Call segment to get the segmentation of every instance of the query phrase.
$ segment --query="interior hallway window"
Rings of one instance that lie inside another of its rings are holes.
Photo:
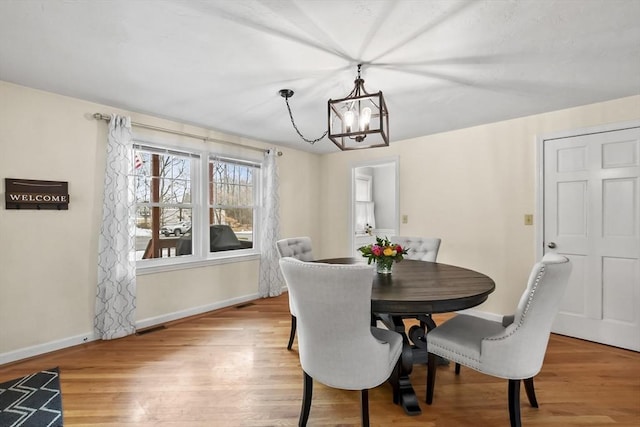
[[[373,185],[371,176],[367,175],[357,175],[355,181],[355,231],[359,234],[365,234],[370,230],[375,228],[375,224],[374,203],[372,200],[372,189]]]

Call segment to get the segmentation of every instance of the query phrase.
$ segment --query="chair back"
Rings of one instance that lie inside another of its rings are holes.
[[[408,253],[403,257],[407,259],[427,261],[432,262],[436,261],[441,242],[440,238],[409,237],[403,236],[395,236],[390,239],[393,243],[401,245],[404,248],[408,249]]]
[[[297,237],[278,240],[276,243],[276,248],[280,257],[279,258],[290,257],[303,261],[313,261],[314,259],[312,251],[312,246],[311,239],[305,236],[303,237]],[[290,290],[289,292],[289,307],[291,315],[295,317],[297,312],[295,305],[291,297]]]
[[[357,390],[373,388],[387,380],[395,361],[390,364],[390,343],[378,341],[372,334],[370,323],[371,298],[374,267],[364,264],[341,265],[305,262],[289,257],[280,258],[280,266],[291,296],[297,309],[298,329],[298,350],[302,369],[314,379],[334,388]]]
[[[286,257],[292,257],[304,261],[314,261],[313,257],[311,239],[305,236],[306,237],[297,237],[278,240],[276,246],[278,253],[281,258]]]
[[[521,297],[513,318],[513,322],[499,334],[483,339],[481,348],[482,362],[490,372],[500,372],[500,376],[511,379],[532,377],[540,371],[546,351],[553,321],[565,292],[571,270],[571,265],[566,257],[555,254],[546,254],[539,263],[535,264],[529,277],[527,287]]]

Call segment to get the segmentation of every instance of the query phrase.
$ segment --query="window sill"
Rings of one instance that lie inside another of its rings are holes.
[[[136,276],[172,271],[197,268],[231,263],[251,261],[260,259],[260,253],[253,252],[249,253],[245,253],[221,256],[213,258],[189,259],[171,260],[171,262],[167,262],[167,258],[159,259],[155,262],[152,260],[141,262],[137,262],[136,267]]]

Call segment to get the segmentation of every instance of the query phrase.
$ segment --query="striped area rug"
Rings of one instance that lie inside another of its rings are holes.
[[[5,427],[54,427],[63,426],[62,403],[59,378],[59,369],[56,367],[6,382],[0,384],[0,426]]]

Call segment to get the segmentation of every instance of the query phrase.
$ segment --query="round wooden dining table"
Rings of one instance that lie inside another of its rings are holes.
[[[488,296],[495,288],[495,283],[491,278],[481,273],[465,268],[444,264],[406,259],[393,265],[392,274],[374,274],[371,300],[372,322],[382,321],[389,329],[399,332],[403,337],[403,350],[400,362],[400,373],[389,378],[395,390],[399,390],[399,395],[394,397],[396,403],[401,405],[408,415],[417,415],[421,413],[417,398],[409,377],[414,363],[426,363],[427,357],[425,334],[436,326],[431,318],[431,314],[458,311],[476,306],[487,300]],[[364,258],[330,258],[316,261],[334,264],[350,264],[367,262]],[[403,319],[419,319],[420,326],[414,325],[406,332]]]

